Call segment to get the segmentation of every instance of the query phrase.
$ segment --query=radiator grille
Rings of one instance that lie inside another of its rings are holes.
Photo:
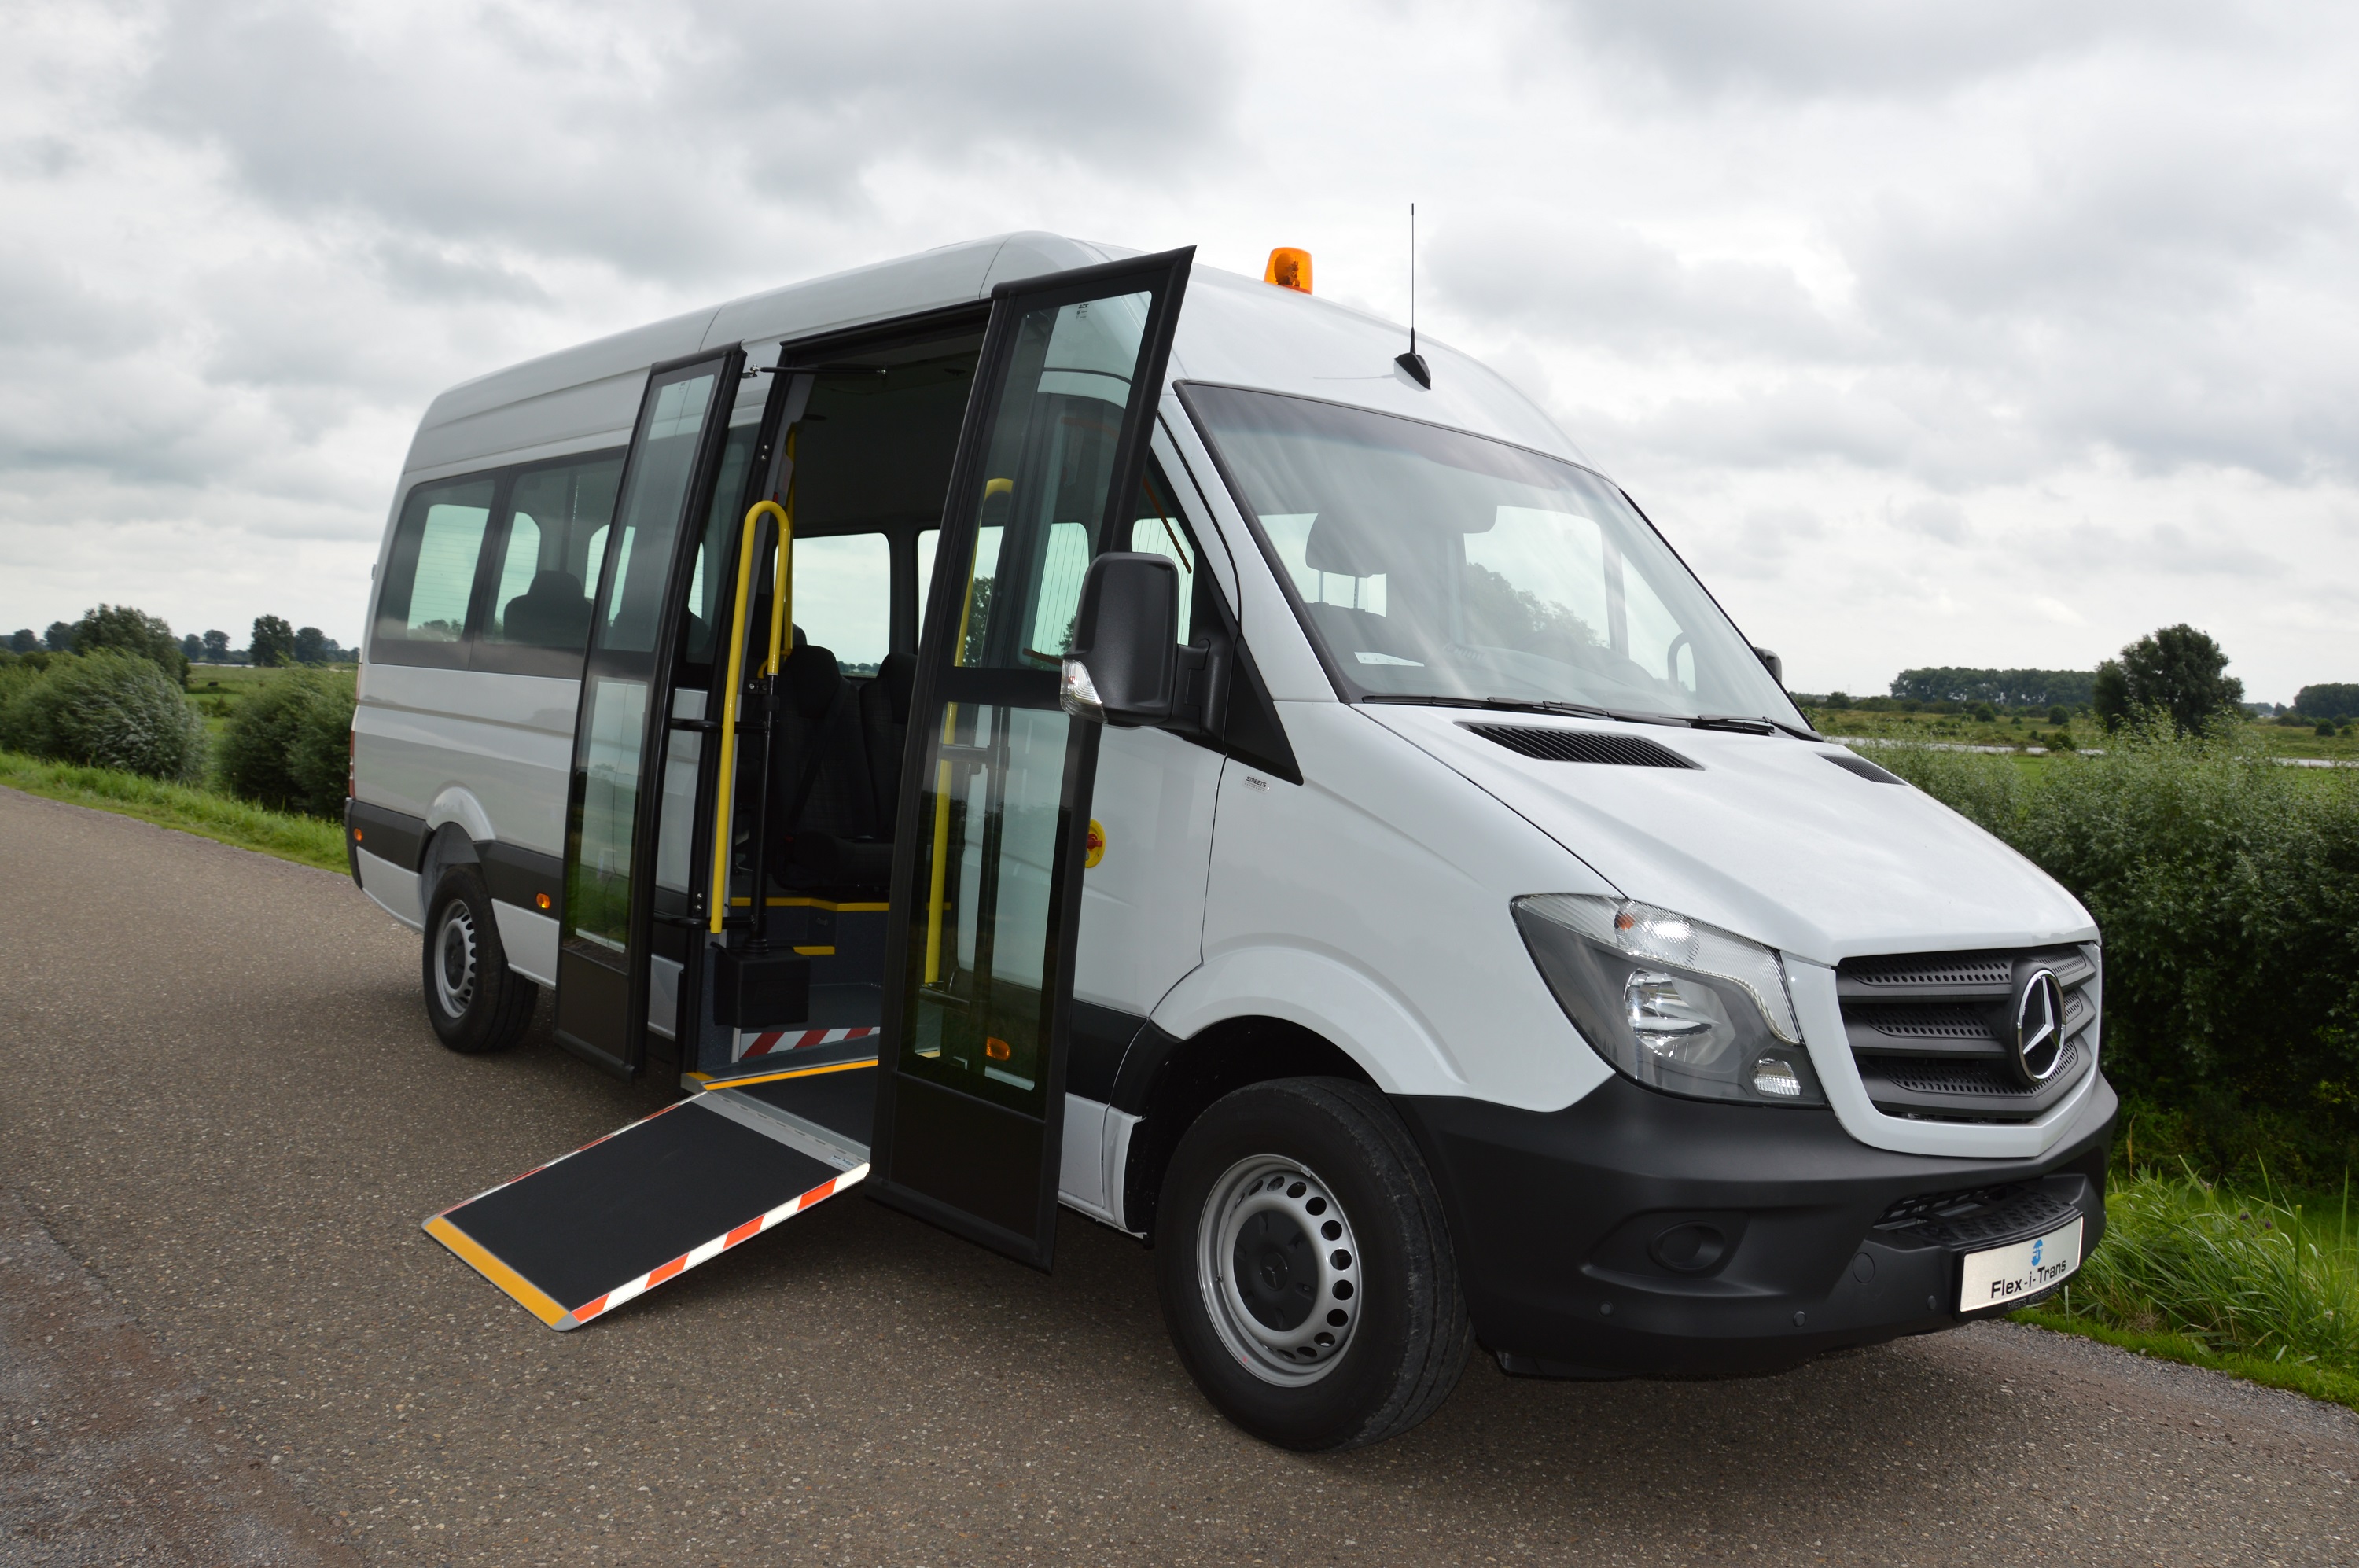
[[[1849,1042],[1870,1100],[1886,1115],[1951,1120],[2020,1121],[2035,1118],[2064,1097],[2093,1066],[2096,1049],[2098,953],[2093,945],[2010,951],[1880,955],[1845,961],[1837,971],[1838,993]],[[2018,985],[2039,967],[2054,973],[2063,994],[2065,1040],[2055,1071],[2040,1083],[2026,1083],[2013,1053]]]

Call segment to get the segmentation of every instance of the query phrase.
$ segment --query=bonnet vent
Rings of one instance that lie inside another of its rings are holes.
[[[1470,723],[1462,727],[1523,756],[1547,761],[1676,768],[1696,768],[1701,766],[1647,738],[1579,730]]]

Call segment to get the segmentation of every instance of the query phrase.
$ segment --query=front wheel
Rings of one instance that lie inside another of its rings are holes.
[[[1424,1421],[1457,1385],[1472,1346],[1469,1323],[1438,1197],[1408,1133],[1375,1091],[1344,1080],[1304,1078],[1253,1084],[1219,1100],[1188,1130],[1173,1158],[1158,1208],[1166,1226],[1157,1244],[1164,1314],[1177,1350],[1199,1387],[1232,1422],[1287,1449],[1332,1452],[1385,1440]]]
[[[444,873],[429,905],[422,965],[425,1007],[439,1040],[451,1051],[472,1054],[497,1051],[513,1045],[529,1025],[539,987],[512,972],[506,964],[487,889],[473,866],[462,865]]]

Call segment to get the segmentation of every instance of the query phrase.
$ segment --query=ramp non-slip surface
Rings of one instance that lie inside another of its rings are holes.
[[[740,1088],[723,1088],[690,1098],[430,1218],[426,1230],[554,1329],[574,1328],[864,1179],[875,1075],[873,1059],[809,1069]]]

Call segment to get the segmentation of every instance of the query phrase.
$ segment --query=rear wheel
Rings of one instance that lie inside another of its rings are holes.
[[[425,1007],[439,1040],[451,1050],[469,1054],[495,1051],[512,1046],[530,1023],[539,987],[508,970],[487,891],[475,867],[459,865],[443,874],[429,904],[422,966]]]
[[[1380,1094],[1364,1085],[1336,1079],[1291,1079],[1247,1086],[1214,1104],[1184,1136],[1166,1180],[1157,1247],[1164,1313],[1177,1350],[1201,1389],[1234,1422],[1264,1441],[1302,1451],[1337,1451],[1380,1441],[1413,1427],[1435,1410],[1460,1380],[1471,1346],[1471,1331],[1438,1198],[1413,1142]]]

